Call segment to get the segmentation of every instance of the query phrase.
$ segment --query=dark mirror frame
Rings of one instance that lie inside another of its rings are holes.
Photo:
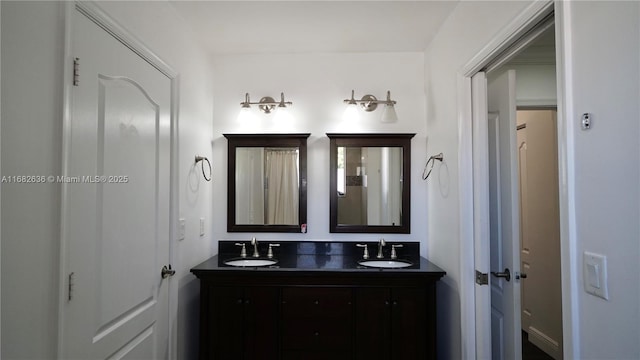
[[[410,215],[411,169],[410,165],[411,161],[411,140],[415,135],[415,133],[372,133],[368,134],[364,133],[355,134],[339,133],[326,133],[330,140],[330,233],[395,233],[410,234]],[[337,147],[402,147],[403,153],[403,168],[402,207],[401,226],[379,225],[360,225],[338,224],[338,203],[337,180]]]
[[[227,232],[283,232],[298,233],[302,232],[302,225],[307,223],[307,138],[311,135],[308,133],[303,133],[299,134],[222,134],[228,141],[228,167],[227,186],[228,190],[227,197]],[[299,225],[262,225],[250,224],[248,225],[236,224],[236,186],[235,182],[236,170],[236,147],[295,147],[299,148]]]

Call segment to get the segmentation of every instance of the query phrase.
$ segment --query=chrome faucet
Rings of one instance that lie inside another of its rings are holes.
[[[385,240],[382,237],[379,241],[379,244],[377,258],[381,259],[383,258],[383,254],[382,252],[383,248],[386,244]]]
[[[257,237],[252,237],[250,244],[253,245],[254,249],[254,251],[252,256],[254,257],[258,257],[260,256],[258,250],[258,242],[256,238]]]

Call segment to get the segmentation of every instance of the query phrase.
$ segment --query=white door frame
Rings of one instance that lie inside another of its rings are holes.
[[[578,262],[576,250],[574,165],[573,142],[573,123],[566,120],[574,118],[572,111],[572,90],[569,86],[571,73],[566,65],[572,63],[570,24],[572,20],[568,14],[568,3],[561,1],[546,0],[533,2],[510,23],[506,26],[475,56],[461,70],[457,75],[459,143],[459,179],[474,179],[460,183],[460,263],[462,276],[460,282],[462,342],[462,357],[468,359],[483,358],[490,347],[490,334],[476,332],[478,321],[490,322],[490,314],[477,313],[476,305],[485,304],[488,300],[483,298],[489,292],[475,292],[476,250],[489,242],[482,230],[483,215],[474,209],[485,208],[484,197],[474,193],[474,188],[488,188],[487,179],[483,176],[478,164],[474,162],[474,152],[484,152],[488,147],[488,139],[473,129],[474,109],[471,78],[553,10],[555,19],[557,91],[558,97],[558,139],[559,193],[561,240],[561,261],[564,357],[568,359],[580,358],[578,299]]]
[[[178,194],[178,108],[179,74],[135,36],[113,19],[94,2],[90,1],[73,1],[65,4],[65,26],[63,83],[62,87],[63,97],[62,171],[62,175],[68,175],[68,166],[67,161],[70,150],[70,142],[72,98],[72,83],[66,79],[71,79],[73,75],[73,60],[72,37],[74,26],[73,17],[74,11],[78,10],[111,35],[170,79],[171,86],[170,113],[170,199],[169,203],[170,211],[169,261],[173,268],[179,268],[177,262],[176,235],[176,220],[178,216],[179,199]],[[58,321],[58,357],[61,358],[63,349],[64,305],[66,301],[67,271],[67,257],[66,229],[65,229],[67,209],[66,199],[67,195],[67,184],[63,182],[61,196],[60,243],[60,263]],[[177,313],[178,287],[168,277],[169,295],[169,315],[168,327],[170,343],[169,348],[169,356],[173,359],[177,358],[177,339],[175,319]]]

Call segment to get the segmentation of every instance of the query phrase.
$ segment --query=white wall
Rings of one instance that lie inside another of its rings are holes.
[[[638,2],[603,2],[570,2],[561,4],[566,37],[572,41],[565,49],[567,98],[567,124],[569,157],[575,176],[568,179],[569,189],[574,191],[575,203],[571,205],[575,218],[575,233],[572,239],[576,244],[578,284],[579,356],[585,359],[640,359],[640,274],[638,267],[640,256],[640,125],[639,113],[640,83],[640,11]],[[582,258],[584,250],[607,256],[609,301],[586,294],[582,285]],[[594,126],[586,132],[580,129],[579,120],[582,113],[592,113]]]
[[[517,106],[552,106],[557,105],[556,72],[555,65],[516,65],[508,67],[516,70],[516,102]]]
[[[459,232],[459,188],[462,183],[471,181],[471,179],[459,179],[458,174],[458,150],[459,142],[457,76],[467,62],[483,48],[499,30],[507,24],[530,3],[522,0],[522,2],[460,2],[456,8],[445,22],[425,52],[425,81],[427,101],[427,132],[429,136],[427,151],[429,154],[443,152],[445,161],[442,166],[436,166],[428,182],[427,196],[428,200],[427,214],[428,218],[428,253],[431,260],[445,269],[448,275],[438,285],[438,317],[439,331],[438,335],[439,359],[463,359],[461,345],[468,335],[461,331],[460,247]]]
[[[254,234],[226,232],[227,174],[227,142],[222,133],[300,132],[311,133],[308,144],[308,234],[257,234],[257,239],[298,240],[377,240],[381,234],[329,234],[329,140],[325,134],[329,132],[417,132],[412,141],[412,169],[411,235],[391,234],[381,235],[390,240],[418,240],[422,242],[423,255],[426,254],[426,185],[420,178],[426,159],[426,138],[423,53],[342,53],[335,54],[227,55],[214,57],[214,162],[214,189],[213,200],[216,205],[214,210],[214,239],[247,239]],[[288,128],[274,123],[274,116],[260,113],[254,105],[253,110],[260,119],[258,126],[246,127],[236,121],[245,92],[250,92],[252,102],[270,95],[278,100],[280,92],[285,92],[286,100],[294,102],[291,110],[296,122]],[[365,114],[359,122],[352,124],[342,123],[343,100],[350,97],[352,88],[356,91],[356,98],[370,93],[379,98],[385,98],[387,89],[391,91],[392,98],[397,101],[396,109],[399,121],[393,124],[381,124],[382,105],[374,112]]]
[[[575,203],[570,203],[571,239],[566,240],[569,246],[574,246],[579,257],[576,268],[568,270],[578,275],[578,283],[571,288],[577,292],[576,331],[568,335],[579,335],[571,339],[578,347],[571,352],[580,358],[638,358],[640,354],[640,277],[637,264],[640,257],[640,188],[640,122],[638,118],[639,77],[639,25],[640,13],[637,2],[559,2],[560,15],[568,48],[562,55],[567,61],[562,80],[567,82],[567,126],[559,131],[569,151],[569,178],[561,178],[562,186],[569,188],[571,201],[575,195]],[[440,333],[439,344],[444,351],[441,358],[460,358],[460,343],[465,341],[465,334],[460,332],[459,287],[460,243],[457,237],[459,224],[458,191],[460,184],[470,180],[457,178],[458,139],[456,74],[491,38],[493,34],[527,6],[526,2],[492,3],[461,2],[445,23],[425,53],[427,97],[427,128],[430,138],[427,152],[444,152],[445,159],[449,159],[449,196],[442,195],[435,180],[428,188],[429,256],[435,262],[443,265],[449,276],[440,284],[438,304],[443,312],[437,320],[452,327]],[[608,259],[610,301],[599,299],[585,293],[582,286],[582,251],[602,252]],[[584,111],[593,113],[595,124],[591,131],[581,131],[577,122]]]
[[[508,64],[503,67],[487,75],[489,82],[497,77],[504,72],[510,69],[516,70],[516,106],[557,106],[556,71],[555,65],[522,65],[524,64],[512,65]]]
[[[173,258],[177,276],[172,279],[172,286],[178,288],[177,318],[173,319],[174,330],[178,333],[178,359],[195,358],[197,350],[199,285],[188,269],[212,255],[214,245],[211,235],[211,184],[204,182],[198,169],[192,168],[195,154],[211,157],[212,80],[210,64],[184,23],[166,2],[104,2],[99,5],[174,68],[180,74],[179,107],[179,216],[186,219],[186,239],[178,243]],[[25,2],[16,3],[3,1],[2,5],[2,175],[59,174],[61,170],[62,98],[62,79],[64,39],[64,5],[54,2],[33,3]],[[56,347],[58,280],[60,188],[56,185],[2,185],[2,358],[55,359]],[[199,217],[207,220],[207,235],[199,237]]]
[[[3,1],[1,15],[2,54],[1,69],[2,102],[1,115],[2,175],[57,175],[61,172],[62,90],[63,25],[61,8],[56,3],[16,3]],[[53,184],[1,184],[2,204],[1,284],[2,288],[2,334],[1,359],[26,358],[55,358],[57,318],[60,188]]]

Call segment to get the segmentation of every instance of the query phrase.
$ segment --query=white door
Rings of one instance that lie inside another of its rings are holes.
[[[531,261],[530,230],[529,216],[528,209],[529,191],[527,171],[528,167],[527,160],[528,149],[527,148],[527,128],[526,123],[522,124],[518,122],[517,134],[518,164],[520,203],[520,253],[521,271],[531,276]],[[526,331],[529,327],[531,322],[531,297],[533,288],[528,286],[531,284],[529,280],[521,282],[521,323],[522,329]],[[539,296],[544,297],[546,296],[543,291],[539,291]],[[538,196],[544,196],[544,194],[535,194]],[[540,290],[544,290],[543,286]]]
[[[472,128],[474,141],[473,147],[474,186],[473,190],[474,236],[474,265],[476,274],[488,274],[490,270],[490,237],[489,214],[489,172],[488,131],[487,86],[486,73],[479,72],[472,77],[472,99],[473,121]],[[475,323],[476,359],[488,360],[492,358],[491,325],[491,297],[490,288],[482,278],[476,280],[474,292],[475,298]]]
[[[161,277],[161,268],[169,263],[170,117],[171,80],[78,11],[74,10],[73,18],[72,55],[79,59],[79,84],[72,87],[72,103],[70,121],[67,127],[66,170],[67,175],[63,203],[64,268],[67,274],[66,297],[63,310],[60,356],[65,359],[167,359],[169,354],[169,327],[168,280]]]
[[[519,240],[519,190],[516,130],[515,71],[510,70],[488,83],[488,110],[497,116],[490,116],[489,127],[489,169],[491,272],[490,280],[491,290],[491,313],[492,355],[493,359],[521,359],[520,289],[518,276],[520,271]]]

